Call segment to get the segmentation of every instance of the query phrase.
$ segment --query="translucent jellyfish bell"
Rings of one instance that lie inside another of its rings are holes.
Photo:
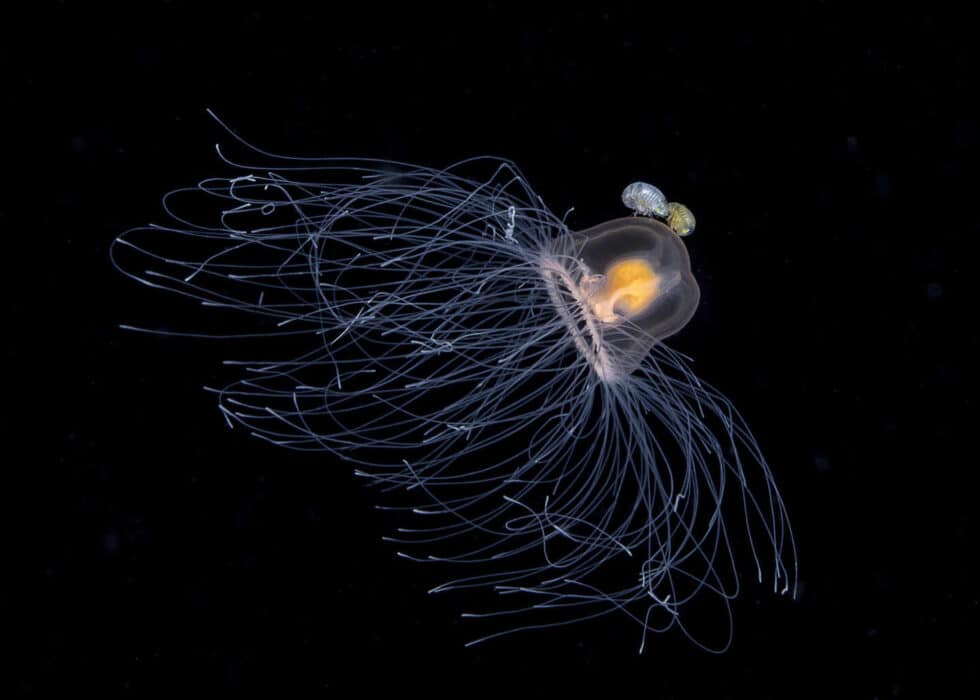
[[[654,345],[677,332],[691,319],[699,303],[700,291],[692,273],[686,247],[672,229],[650,218],[627,217],[606,222],[580,232],[572,233],[556,245],[559,256],[544,258],[543,269],[551,284],[551,299],[567,324],[578,348],[591,362],[598,376],[605,382],[617,381],[633,372],[645,359]]]

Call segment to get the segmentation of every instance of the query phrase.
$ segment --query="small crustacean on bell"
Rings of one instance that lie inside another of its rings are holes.
[[[662,219],[668,215],[666,196],[656,187],[646,182],[634,182],[627,186],[622,193],[622,202],[636,214],[646,216],[655,216]]]
[[[671,202],[667,204],[667,224],[677,235],[682,236],[690,235],[694,231],[696,223],[694,215],[685,205],[675,202]]]

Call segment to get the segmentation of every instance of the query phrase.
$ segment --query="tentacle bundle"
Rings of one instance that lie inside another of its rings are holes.
[[[603,381],[569,330],[568,319],[597,324],[560,292],[542,266],[560,264],[573,284],[583,283],[564,222],[546,208],[511,162],[478,158],[440,170],[381,160],[292,158],[274,155],[247,145],[248,163],[221,157],[234,174],[170,193],[164,201],[169,223],[132,229],[113,242],[115,266],[134,279],[249,318],[241,332],[189,334],[259,336],[281,349],[275,361],[231,361],[241,379],[215,391],[226,422],[283,447],[324,452],[353,464],[357,474],[394,493],[384,498],[413,513],[414,522],[392,537],[407,558],[461,564],[461,576],[433,590],[490,589],[517,602],[485,616],[506,616],[484,640],[520,629],[554,626],[618,611],[635,620],[645,633],[677,626],[705,648],[725,649],[731,641],[728,614],[716,640],[706,641],[685,626],[685,605],[701,593],[722,602],[726,609],[739,588],[725,515],[741,517],[759,578],[769,577],[781,593],[795,590],[795,549],[784,507],[764,458],[745,423],[727,400],[693,375],[682,357],[659,342],[638,369],[613,383]]]

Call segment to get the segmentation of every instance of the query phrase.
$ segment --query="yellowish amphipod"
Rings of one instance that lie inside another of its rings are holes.
[[[694,215],[685,205],[675,202],[671,202],[667,204],[667,217],[666,221],[668,225],[677,235],[682,236],[690,235],[694,231],[696,223]]]
[[[622,193],[622,202],[636,214],[646,216],[655,216],[662,219],[667,216],[667,201],[663,193],[656,187],[648,183],[640,182],[634,182],[627,186]]]

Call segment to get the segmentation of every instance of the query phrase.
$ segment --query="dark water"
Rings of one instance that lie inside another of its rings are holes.
[[[973,247],[977,235],[977,56],[965,17],[953,12],[875,13],[811,3],[774,14],[699,10],[674,15],[645,3],[607,8],[508,11],[496,3],[449,11],[322,6],[204,10],[191,3],[153,3],[120,14],[53,2],[6,26],[3,62],[7,173],[0,222],[5,238],[5,526],[0,629],[7,642],[0,683],[26,696],[66,688],[140,697],[164,689],[303,692],[567,693],[660,698],[943,697],[977,694],[980,620],[976,456],[978,332]],[[550,207],[581,229],[623,213],[617,196],[626,182],[649,179],[691,207],[699,221],[689,247],[702,290],[702,308],[674,345],[695,357],[697,372],[730,395],[752,424],[782,487],[798,538],[802,592],[797,602],[773,597],[745,568],[732,650],[720,657],[699,652],[676,633],[652,638],[638,657],[636,627],[616,617],[464,650],[478,630],[457,616],[466,598],[424,594],[443,574],[397,558],[380,537],[394,526],[369,491],[327,457],[282,452],[227,429],[204,385],[222,382],[233,345],[135,335],[117,329],[121,321],[178,329],[187,305],[120,278],[107,263],[107,243],[124,228],[160,219],[159,195],[219,171],[212,144],[225,137],[203,111],[210,107],[257,144],[282,153],[384,157],[441,166],[471,155],[494,154],[515,160]]]

